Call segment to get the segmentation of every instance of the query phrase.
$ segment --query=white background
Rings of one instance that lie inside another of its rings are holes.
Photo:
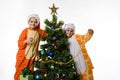
[[[87,29],[92,28],[95,32],[92,38],[86,45],[86,47],[94,65],[94,76],[95,80],[120,80],[120,52],[119,46],[120,44],[120,40],[119,36],[120,32],[119,30],[120,24],[120,0],[0,0],[0,79],[3,80],[13,80],[13,76],[15,71],[15,61],[18,48],[17,46],[17,42],[19,35],[24,28],[28,26],[27,21],[27,16],[34,13],[38,14],[40,17],[41,24],[41,28],[44,29],[45,23],[44,25],[44,21],[47,17],[50,21],[51,18],[49,6],[50,8],[54,2],[56,6],[60,8],[57,10],[58,16],[58,20],[62,20],[66,23],[74,23],[76,27],[76,33],[82,34],[86,33]]]

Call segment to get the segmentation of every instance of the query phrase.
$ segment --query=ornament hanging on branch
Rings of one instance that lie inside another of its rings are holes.
[[[57,22],[55,21],[53,21],[52,24],[56,25]]]
[[[48,54],[48,56],[53,57],[54,55],[54,54],[51,50]]]

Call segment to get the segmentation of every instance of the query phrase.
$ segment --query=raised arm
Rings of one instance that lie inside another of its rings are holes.
[[[79,43],[80,44],[84,44],[90,40],[94,32],[92,29],[88,29],[87,33],[85,35],[81,35],[77,34],[76,37]]]
[[[88,29],[88,30],[85,36],[84,37],[84,43],[88,42],[91,38],[94,32],[92,29]]]
[[[44,30],[40,29],[39,28],[38,32],[40,36],[48,36],[48,35]]]

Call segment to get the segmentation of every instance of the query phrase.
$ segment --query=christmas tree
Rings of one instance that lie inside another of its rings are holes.
[[[68,41],[68,40],[64,30],[60,27],[65,23],[63,21],[59,21],[58,23],[57,18],[57,14],[56,10],[59,8],[56,8],[54,4],[52,5],[54,6],[49,8],[53,11],[51,12],[52,18],[52,19],[50,22],[48,19],[44,19],[46,20],[44,21],[46,25],[45,30],[45,32],[49,35],[46,37],[42,37],[41,40],[45,43],[40,45],[41,50],[39,50],[39,54],[40,58],[39,60],[34,62],[34,66],[39,69],[37,69],[34,73],[35,79],[36,80],[80,80],[80,76],[76,73],[76,71],[73,58],[70,53],[69,51],[68,44],[69,46]]]

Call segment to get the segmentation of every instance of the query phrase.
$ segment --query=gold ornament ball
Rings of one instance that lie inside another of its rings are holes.
[[[48,75],[45,73],[44,76],[45,77]]]

